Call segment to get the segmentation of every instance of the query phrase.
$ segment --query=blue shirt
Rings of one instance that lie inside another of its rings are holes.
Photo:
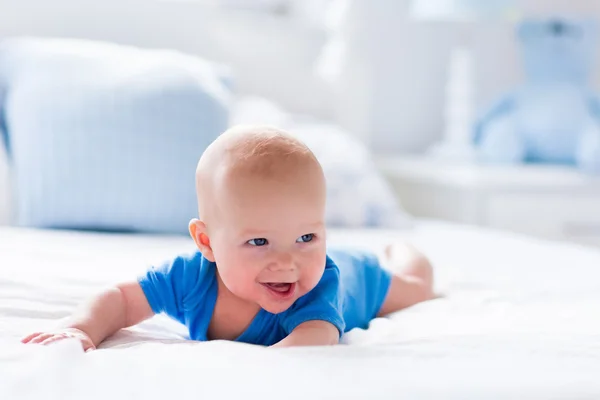
[[[391,277],[390,273],[381,267],[376,256],[370,253],[353,250],[332,250],[328,254],[323,275],[316,287],[308,293],[300,298],[287,310],[278,314],[273,314],[261,309],[247,328],[236,340],[241,342],[264,345],[271,345],[277,343],[291,333],[298,325],[311,320],[321,320],[329,322],[338,328],[340,335],[356,327],[365,328],[376,315],[382,305],[390,285]],[[138,280],[154,313],[165,313],[186,326],[191,340],[206,341],[208,328],[216,302],[217,290],[216,265],[205,258],[197,251],[191,255],[181,256],[159,267],[152,268]]]

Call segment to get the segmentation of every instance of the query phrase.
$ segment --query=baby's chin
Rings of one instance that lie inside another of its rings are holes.
[[[286,311],[292,306],[293,302],[292,303],[284,306],[280,305],[262,304],[260,304],[261,308],[266,311],[272,314],[278,314],[282,313]]]
[[[282,313],[286,311],[294,304],[298,297],[293,298],[282,302],[277,301],[263,300],[258,302],[259,306],[266,311],[272,314],[278,314]]]
[[[297,295],[292,298],[280,301],[276,301],[272,299],[265,298],[261,298],[257,303],[262,309],[272,314],[279,314],[284,312],[288,310],[296,301],[300,296]]]

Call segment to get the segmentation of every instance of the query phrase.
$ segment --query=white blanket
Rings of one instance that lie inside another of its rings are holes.
[[[116,281],[133,278],[151,264],[193,248],[190,240],[182,238],[0,229],[0,399],[158,399],[191,396],[195,398],[281,398],[292,399],[334,398],[443,398],[447,399],[554,398],[600,398],[600,316],[600,251],[459,226],[422,222],[411,232],[369,231],[331,231],[330,243],[352,243],[379,251],[393,238],[409,238],[430,256],[436,268],[438,286],[447,296],[374,321],[368,330],[354,330],[344,337],[345,344],[331,348],[268,349],[227,342],[198,343],[183,340],[184,329],[160,315],[135,328],[118,333],[96,351],[83,354],[75,343],[45,347],[19,345],[18,340],[28,333],[50,327],[93,292]]]

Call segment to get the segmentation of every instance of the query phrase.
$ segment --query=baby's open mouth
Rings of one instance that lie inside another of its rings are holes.
[[[271,289],[277,291],[277,292],[284,293],[290,290],[292,284],[290,283],[264,283]]]
[[[284,298],[289,296],[294,293],[296,284],[295,283],[281,282],[267,282],[261,284],[269,289],[272,293],[278,297]]]

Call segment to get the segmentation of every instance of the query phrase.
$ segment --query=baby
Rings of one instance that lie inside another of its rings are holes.
[[[312,152],[302,143],[287,133],[274,127],[234,127],[224,133],[206,149],[198,164],[196,178],[199,218],[190,222],[189,231],[198,249],[194,254],[180,256],[160,267],[151,269],[134,281],[122,283],[97,295],[59,329],[30,335],[23,339],[23,343],[39,343],[44,345],[68,338],[79,340],[86,351],[95,349],[106,338],[123,328],[131,326],[162,312],[186,325],[191,340],[231,340],[268,346],[330,345],[337,343],[343,333],[357,327],[366,328],[372,319],[433,298],[431,266],[425,257],[409,245],[401,244],[388,246],[386,253],[390,268],[383,268],[374,254],[356,250],[327,249],[325,223],[326,185],[322,168]],[[399,271],[395,276],[389,269]]]

